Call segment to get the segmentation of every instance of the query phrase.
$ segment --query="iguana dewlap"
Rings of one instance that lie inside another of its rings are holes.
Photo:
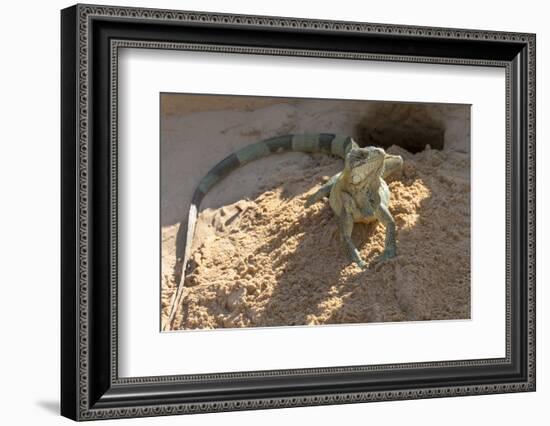
[[[217,183],[235,169],[254,160],[276,153],[288,152],[325,153],[337,156],[344,159],[344,170],[333,177],[306,200],[306,208],[328,195],[330,205],[338,219],[342,237],[353,261],[363,268],[365,264],[351,238],[354,223],[378,220],[384,224],[386,229],[385,249],[380,259],[384,260],[396,256],[395,223],[388,209],[390,196],[390,192],[384,178],[401,169],[403,161],[401,156],[387,154],[383,149],[375,147],[361,148],[351,137],[328,134],[295,134],[276,137],[253,143],[228,156],[213,167],[200,182],[193,196],[189,212],[182,275],[174,301],[168,324],[172,322],[181,294],[193,239],[199,206],[206,193]]]

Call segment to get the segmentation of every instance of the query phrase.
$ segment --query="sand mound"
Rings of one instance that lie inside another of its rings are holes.
[[[392,197],[390,207],[397,224],[398,257],[383,263],[373,262],[383,249],[384,227],[380,224],[356,224],[353,238],[369,267],[364,271],[351,263],[339,235],[336,221],[326,199],[306,209],[304,205],[306,197],[333,173],[336,159],[321,155],[313,155],[303,170],[282,176],[282,180],[252,200],[244,200],[216,209],[206,209],[200,213],[192,256],[193,271],[187,276],[183,303],[176,315],[173,329],[276,326],[454,319],[470,318],[470,206],[469,155],[461,152],[426,150],[414,155],[393,146],[389,152],[402,154],[405,160],[403,175],[389,182]],[[163,228],[163,323],[167,317],[176,282],[174,275],[176,226]]]

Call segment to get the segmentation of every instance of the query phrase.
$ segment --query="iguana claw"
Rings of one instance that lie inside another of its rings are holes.
[[[377,263],[381,263],[394,258],[396,257],[396,254],[394,250],[384,250],[384,252],[375,259],[376,264]]]
[[[359,268],[361,268],[363,270],[367,269],[367,263],[365,262],[361,259],[357,260],[355,260],[355,262]]]
[[[317,202],[321,197],[318,197],[318,193],[314,193],[307,198],[305,203],[304,206],[305,208],[309,208],[309,207]]]

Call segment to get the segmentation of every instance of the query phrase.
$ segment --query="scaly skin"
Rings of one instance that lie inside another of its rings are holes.
[[[388,260],[396,255],[395,222],[389,211],[390,190],[383,178],[401,169],[402,163],[402,157],[386,154],[382,148],[369,147],[363,148],[353,147],[346,155],[344,170],[332,178],[307,200],[306,206],[311,205],[322,197],[328,194],[330,206],[339,220],[341,235],[346,245],[352,260],[362,268],[366,266],[351,238],[354,224],[359,222],[368,223],[378,219],[385,225],[386,231],[385,248],[378,261]]]
[[[201,181],[193,196],[189,212],[182,274],[167,325],[172,324],[177,307],[180,303],[199,206],[206,193],[218,182],[233,170],[252,161],[274,153],[287,152],[304,152],[308,153],[321,152],[337,156],[345,160],[344,170],[334,176],[310,197],[306,202],[306,208],[328,195],[331,208],[338,218],[342,236],[352,260],[362,268],[366,267],[351,239],[354,223],[380,220],[386,227],[385,249],[379,260],[389,259],[396,255],[395,229],[394,221],[388,209],[390,192],[384,178],[401,169],[403,161],[400,156],[386,154],[383,149],[372,147],[360,148],[352,138],[330,134],[302,134],[298,135],[287,135],[264,140],[247,146],[219,162]]]

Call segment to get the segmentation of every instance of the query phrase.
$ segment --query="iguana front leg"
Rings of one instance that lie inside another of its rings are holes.
[[[354,223],[353,216],[353,212],[357,210],[356,204],[353,198],[348,194],[342,191],[341,196],[343,207],[339,216],[339,222],[341,235],[346,245],[352,259],[359,267],[363,269],[367,266],[363,259],[362,259],[358,250],[351,239]]]
[[[324,197],[328,197],[335,183],[342,173],[340,172],[333,176],[314,193],[307,198],[305,205],[306,208],[314,204],[318,201]]]
[[[395,222],[391,214],[388,209],[384,204],[380,204],[376,210],[375,215],[378,219],[386,227],[385,247],[383,252],[377,260],[382,261],[392,258],[396,256],[396,229]]]

